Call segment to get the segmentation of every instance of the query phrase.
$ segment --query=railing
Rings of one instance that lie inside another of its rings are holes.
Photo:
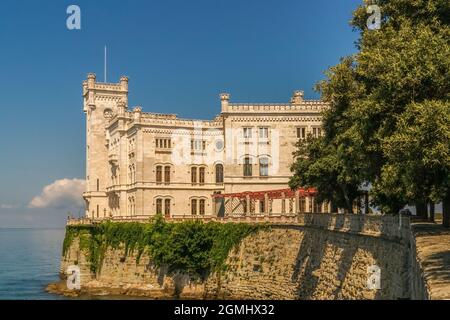
[[[401,224],[398,217],[391,216],[352,214],[307,213],[301,213],[297,214],[264,214],[227,216],[223,217],[211,216],[202,216],[182,215],[170,217],[166,217],[166,221],[172,223],[178,223],[188,221],[195,221],[225,223],[237,223],[260,224],[266,223],[271,225],[292,226],[305,227],[325,230],[333,232],[349,233],[373,237],[380,237],[391,240],[406,239],[409,231],[409,217],[401,217]],[[130,216],[126,217],[116,217],[93,219],[68,219],[67,226],[80,225],[91,225],[108,221],[115,222],[131,222],[146,223],[150,222],[151,216]]]
[[[205,222],[218,222],[227,223],[231,222],[238,223],[242,222],[253,223],[263,223],[267,222],[276,223],[278,222],[283,223],[292,223],[298,221],[299,215],[295,214],[276,214],[270,213],[272,214],[227,215],[229,216],[222,217],[206,215],[203,216],[199,215],[178,215],[169,217],[165,217],[165,221],[172,222],[194,221],[199,220]],[[69,218],[66,225],[79,225],[100,223],[109,221],[114,222],[136,222],[147,223],[155,216],[141,215],[135,216],[117,216],[101,218]]]

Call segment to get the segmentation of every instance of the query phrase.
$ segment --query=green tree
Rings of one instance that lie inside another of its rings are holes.
[[[384,140],[383,149],[392,167],[401,172],[401,178],[398,185],[403,191],[409,201],[419,198],[428,198],[429,202],[443,201],[443,225],[449,228],[450,224],[450,101],[424,101],[423,103],[411,103],[397,121],[397,129],[395,133]]]
[[[450,97],[450,30],[449,26],[450,2],[446,0],[379,0],[378,3],[383,14],[383,22],[380,30],[367,30],[366,23],[368,16],[365,5],[360,6],[354,13],[352,25],[361,35],[357,43],[358,52],[351,57],[344,58],[337,66],[331,68],[327,73],[327,79],[318,84],[317,89],[321,92],[323,100],[330,103],[330,110],[324,113],[324,140],[319,144],[324,150],[318,150],[316,145],[305,146],[297,152],[297,163],[293,166],[294,174],[291,185],[296,186],[310,185],[319,188],[325,185],[321,181],[338,181],[337,177],[345,177],[344,181],[351,183],[353,188],[370,183],[373,204],[382,208],[386,212],[395,212],[409,202],[415,202],[419,208],[431,200],[430,189],[422,185],[422,181],[429,181],[427,168],[416,168],[416,175],[408,180],[408,189],[404,175],[409,172],[386,154],[384,143],[390,137],[398,133],[397,121],[412,103],[422,103],[433,100],[448,101]],[[330,163],[330,158],[334,158],[336,168],[340,170],[339,175],[334,170],[322,170],[320,179],[314,172],[320,172],[313,166],[313,162]],[[321,191],[321,195],[332,201],[336,194]],[[309,156],[310,166],[305,165]],[[307,148],[315,148],[314,153]]]

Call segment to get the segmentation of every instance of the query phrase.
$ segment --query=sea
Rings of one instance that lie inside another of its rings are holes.
[[[0,300],[54,300],[65,299],[64,297],[47,293],[45,289],[48,284],[59,280],[59,267],[63,241],[65,232],[64,228],[58,229],[0,229]]]

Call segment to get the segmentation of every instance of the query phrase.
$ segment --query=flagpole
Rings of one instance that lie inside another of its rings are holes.
[[[104,53],[104,81],[106,84],[107,80],[107,48],[105,44]]]

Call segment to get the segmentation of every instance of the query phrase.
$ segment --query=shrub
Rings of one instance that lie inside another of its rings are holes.
[[[93,225],[67,226],[63,247],[63,255],[65,256],[74,239],[78,238],[80,242],[80,250],[87,252],[87,258],[90,263],[92,273],[99,273],[107,248],[117,249],[123,244],[125,257],[136,251],[136,263],[138,263],[141,256],[144,252],[148,253],[156,267],[167,266],[170,273],[179,271],[186,273],[195,278],[204,279],[210,272],[227,270],[226,260],[230,251],[240,243],[243,238],[263,228],[267,228],[267,225],[254,225],[241,223],[237,224],[231,223],[224,224],[214,222],[204,223],[200,221],[190,221],[178,223],[167,223],[161,216],[157,216],[148,223],[117,223],[107,222]]]

